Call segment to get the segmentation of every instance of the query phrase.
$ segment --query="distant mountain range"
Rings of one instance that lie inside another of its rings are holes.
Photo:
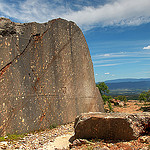
[[[110,91],[109,94],[113,96],[114,95],[127,95],[125,96],[133,95],[137,95],[141,93],[142,91],[146,91],[150,90],[150,78],[143,78],[139,79],[131,78],[126,78],[128,79],[123,79],[109,80],[105,81],[106,85],[108,86]],[[137,97],[138,99],[138,96]]]
[[[127,82],[135,82],[146,81],[150,81],[150,78],[142,78],[138,79],[132,78],[125,78],[127,79],[122,79],[108,80],[104,82],[107,83],[114,83]]]
[[[110,80],[105,81],[106,85],[108,86],[110,90],[123,89],[133,89],[131,90],[135,89],[133,90],[137,89],[146,90],[150,89],[150,78],[143,78],[139,79],[130,78],[126,79],[122,79]]]

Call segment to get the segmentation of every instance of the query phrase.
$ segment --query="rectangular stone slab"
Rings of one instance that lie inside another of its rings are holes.
[[[139,136],[144,134],[148,134],[150,130],[150,113],[129,114],[121,113],[100,113],[94,112],[96,113],[84,113],[79,116],[75,119],[75,126],[74,124],[75,132],[75,138],[79,138],[92,139],[92,138],[108,140],[130,140],[138,138]]]

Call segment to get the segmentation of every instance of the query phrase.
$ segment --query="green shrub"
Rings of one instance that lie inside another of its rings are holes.
[[[8,134],[8,135],[4,137],[0,137],[0,142],[3,141],[10,141],[22,139],[26,134]]]
[[[52,129],[57,127],[57,125],[56,124],[52,124],[52,126],[51,124],[49,128]]]

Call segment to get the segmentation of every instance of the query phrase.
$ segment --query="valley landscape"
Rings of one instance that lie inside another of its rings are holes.
[[[105,81],[106,85],[109,87],[110,93],[111,95],[115,95],[120,94],[125,95],[129,96],[127,95],[135,95],[139,94],[143,91],[148,91],[150,87],[150,78],[145,78],[147,79],[121,79],[111,80]]]

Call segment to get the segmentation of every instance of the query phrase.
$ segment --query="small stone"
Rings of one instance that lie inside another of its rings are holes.
[[[92,150],[101,150],[101,148],[100,147],[96,147]]]
[[[143,147],[143,148],[139,150],[149,150],[149,148],[147,147]]]
[[[119,106],[122,107],[124,106],[124,103],[123,102],[119,102]]]
[[[92,142],[87,141],[89,140],[83,139],[79,139],[79,141],[83,144],[92,144]]]
[[[6,149],[8,145],[7,141],[3,141],[1,142],[0,143],[0,148],[2,149]]]
[[[77,139],[73,141],[73,145],[76,146],[81,146],[82,144],[80,140],[78,139]]]
[[[107,146],[103,146],[105,147],[98,149],[101,150],[110,150]]]
[[[3,137],[6,139],[9,137],[7,136]]]
[[[50,142],[54,142],[54,138],[53,140],[50,140]]]
[[[109,143],[111,144],[107,144],[107,145],[109,148],[113,146],[115,144]]]
[[[0,145],[7,145],[7,141],[2,141],[1,143],[0,141]]]
[[[16,145],[15,149],[19,149],[21,147],[17,146]]]
[[[150,137],[144,136],[143,136],[139,138],[141,143],[150,143]]]
[[[7,141],[2,141],[1,143],[0,141],[0,146],[7,146],[8,145]]]

